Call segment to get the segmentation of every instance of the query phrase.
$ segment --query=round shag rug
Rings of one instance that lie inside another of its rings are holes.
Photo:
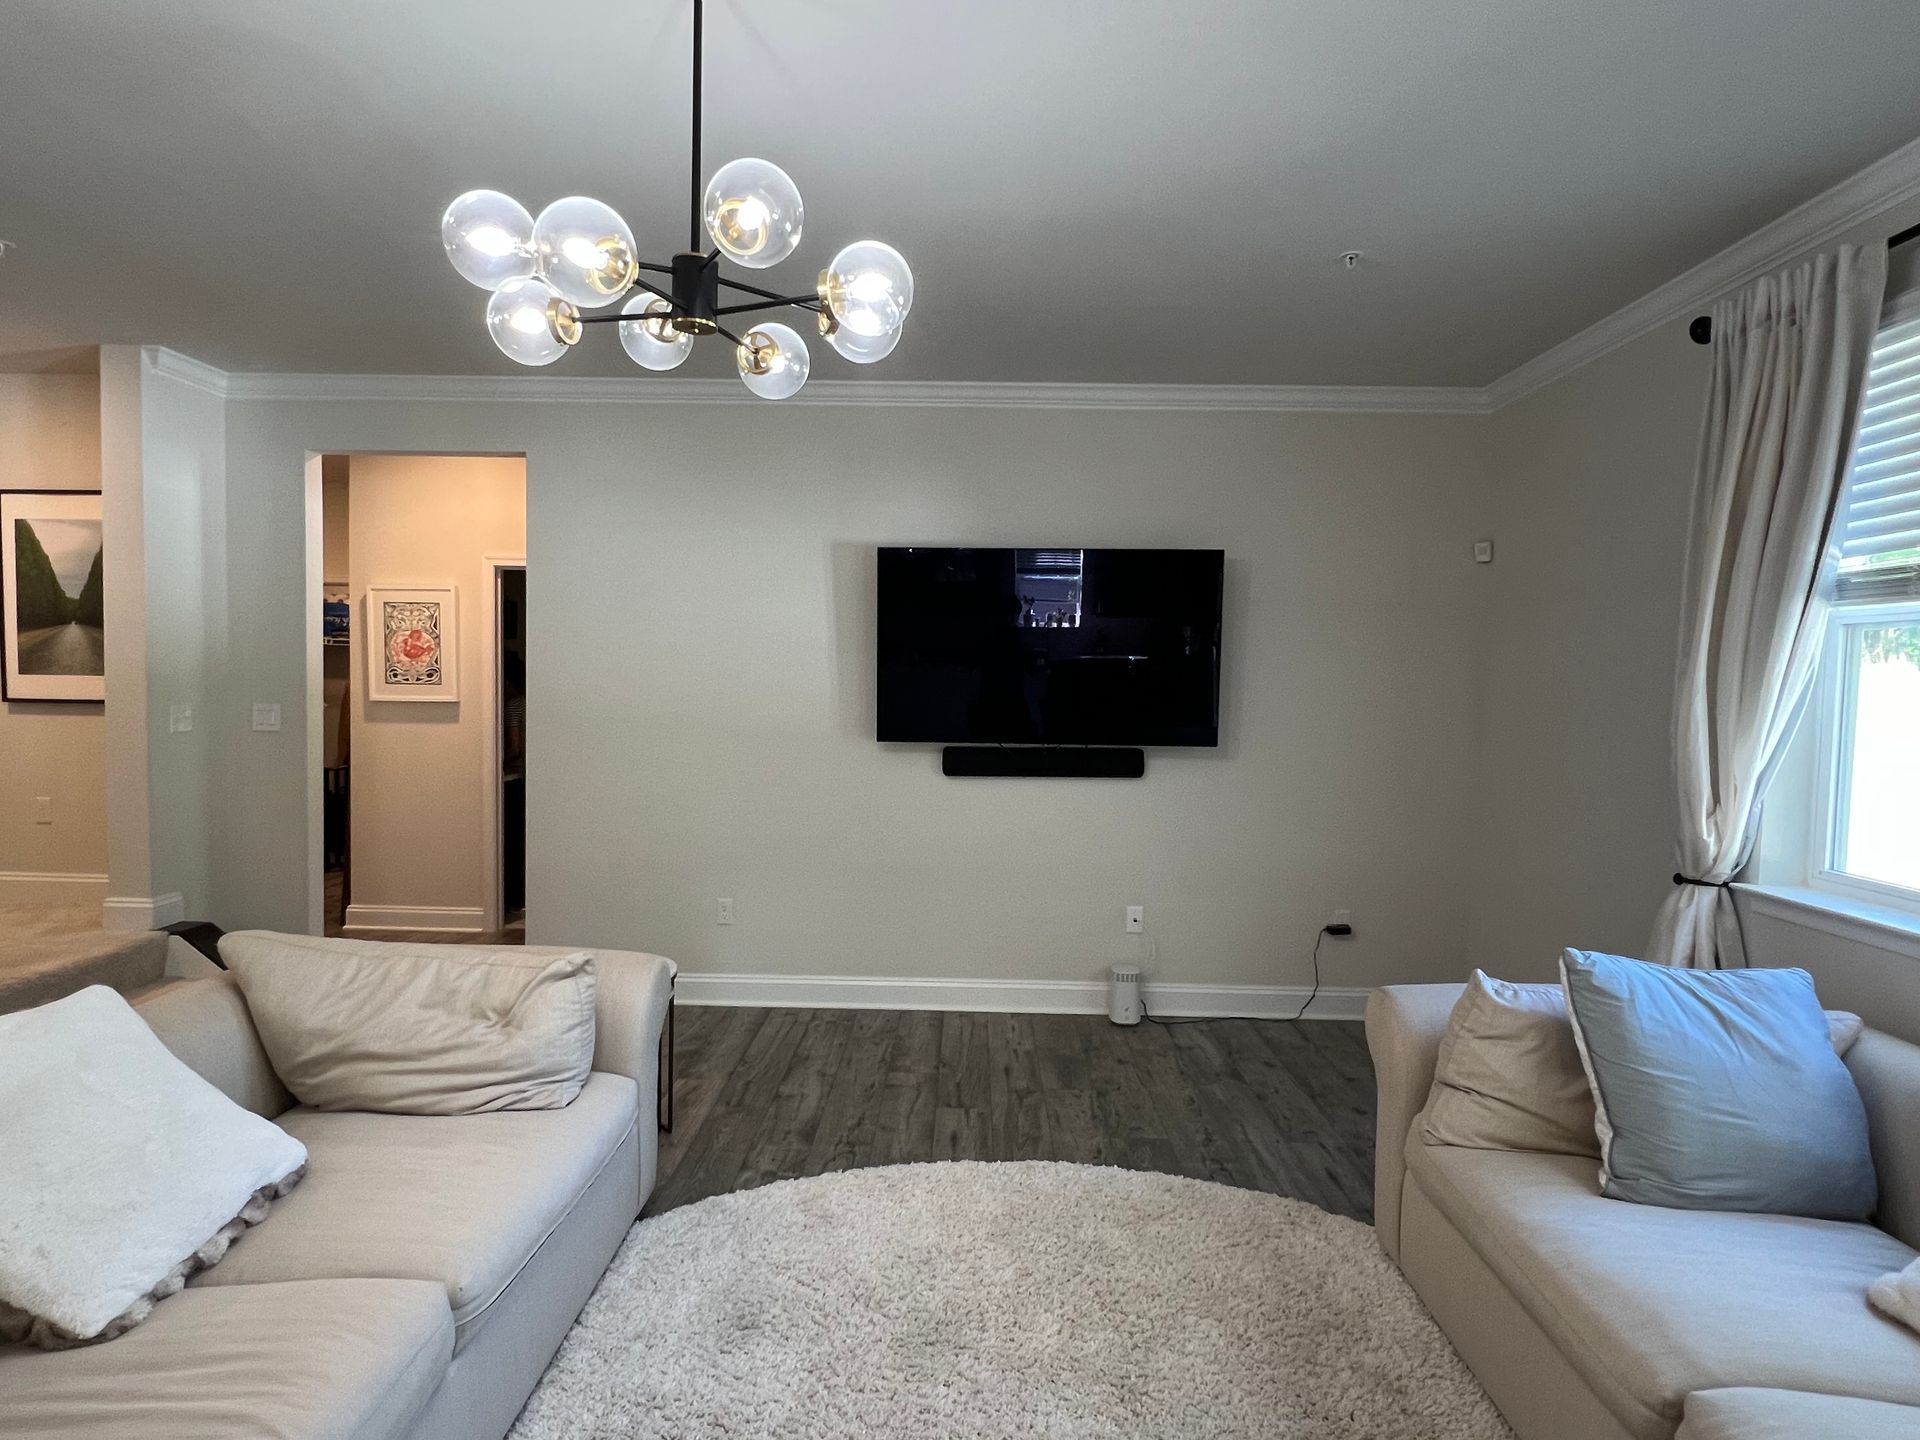
[[[1511,1440],[1511,1432],[1365,1226],[1295,1200],[1172,1176],[1068,1164],[952,1162],[860,1170],[786,1182],[706,1200],[641,1222],[631,1233],[510,1434],[510,1440],[578,1440],[582,1437],[1043,1437],[1273,1437],[1277,1440]]]

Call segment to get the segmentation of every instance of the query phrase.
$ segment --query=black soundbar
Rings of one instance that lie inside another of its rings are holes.
[[[943,773],[950,777],[1097,778],[1142,778],[1146,756],[1141,748],[1103,747],[1072,747],[1060,748],[977,746],[947,746],[943,751]]]

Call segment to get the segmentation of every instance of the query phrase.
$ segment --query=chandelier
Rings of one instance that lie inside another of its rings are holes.
[[[809,294],[787,295],[728,277],[720,270],[723,258],[751,270],[768,269],[790,256],[800,243],[804,208],[796,185],[781,168],[761,158],[741,158],[723,165],[703,188],[701,162],[703,0],[694,0],[689,248],[664,264],[640,261],[632,228],[608,204],[582,195],[554,200],[535,217],[515,199],[483,188],[462,194],[447,208],[441,223],[442,245],[457,272],[491,294],[485,311],[488,331],[501,352],[523,365],[548,366],[581,341],[587,325],[613,322],[628,357],[644,369],[667,372],[685,362],[699,336],[717,335],[733,343],[736,368],[748,389],[764,399],[782,399],[798,392],[809,374],[810,358],[802,335],[785,323],[745,318],[780,310],[806,312],[829,347],[854,364],[884,359],[897,345],[914,298],[911,271],[897,249],[874,239],[854,242],[836,253]],[[616,313],[586,314],[623,301]]]

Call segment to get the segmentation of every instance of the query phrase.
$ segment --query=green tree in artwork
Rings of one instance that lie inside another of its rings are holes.
[[[76,603],[64,592],[49,558],[29,521],[17,518],[15,535],[16,585],[17,609],[15,627],[22,632],[70,623],[75,617]]]
[[[96,552],[81,592],[75,604],[75,619],[81,624],[104,629],[103,592],[103,552]]]

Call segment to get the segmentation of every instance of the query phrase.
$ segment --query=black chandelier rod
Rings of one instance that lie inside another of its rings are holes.
[[[1695,343],[1703,345],[1710,344],[1712,340],[1712,317],[1704,314],[1694,318],[1689,324],[1689,336]],[[1920,241],[1920,225],[1915,225],[1893,235],[1887,240],[1887,248],[1891,250],[1912,242]]]
[[[693,44],[691,102],[691,125],[690,228],[689,251],[701,250],[700,218],[702,206],[701,165],[702,131],[703,22],[704,0],[693,0]]]
[[[690,205],[688,254],[704,254],[709,266],[719,259],[718,247],[709,253],[704,252],[704,196],[701,170],[704,49],[704,0],[693,0],[693,38],[690,141]],[[717,274],[718,285],[757,297],[756,302],[713,308],[710,320],[725,315],[756,313],[790,306],[821,314],[826,308],[815,294],[790,296]],[[673,293],[637,278],[629,286],[668,301],[672,316],[691,313]],[[617,323],[637,318],[624,312],[577,315],[580,324]],[[635,272],[667,276],[675,275],[674,265],[635,261]],[[725,327],[714,322],[713,331],[740,347],[745,341]]]

